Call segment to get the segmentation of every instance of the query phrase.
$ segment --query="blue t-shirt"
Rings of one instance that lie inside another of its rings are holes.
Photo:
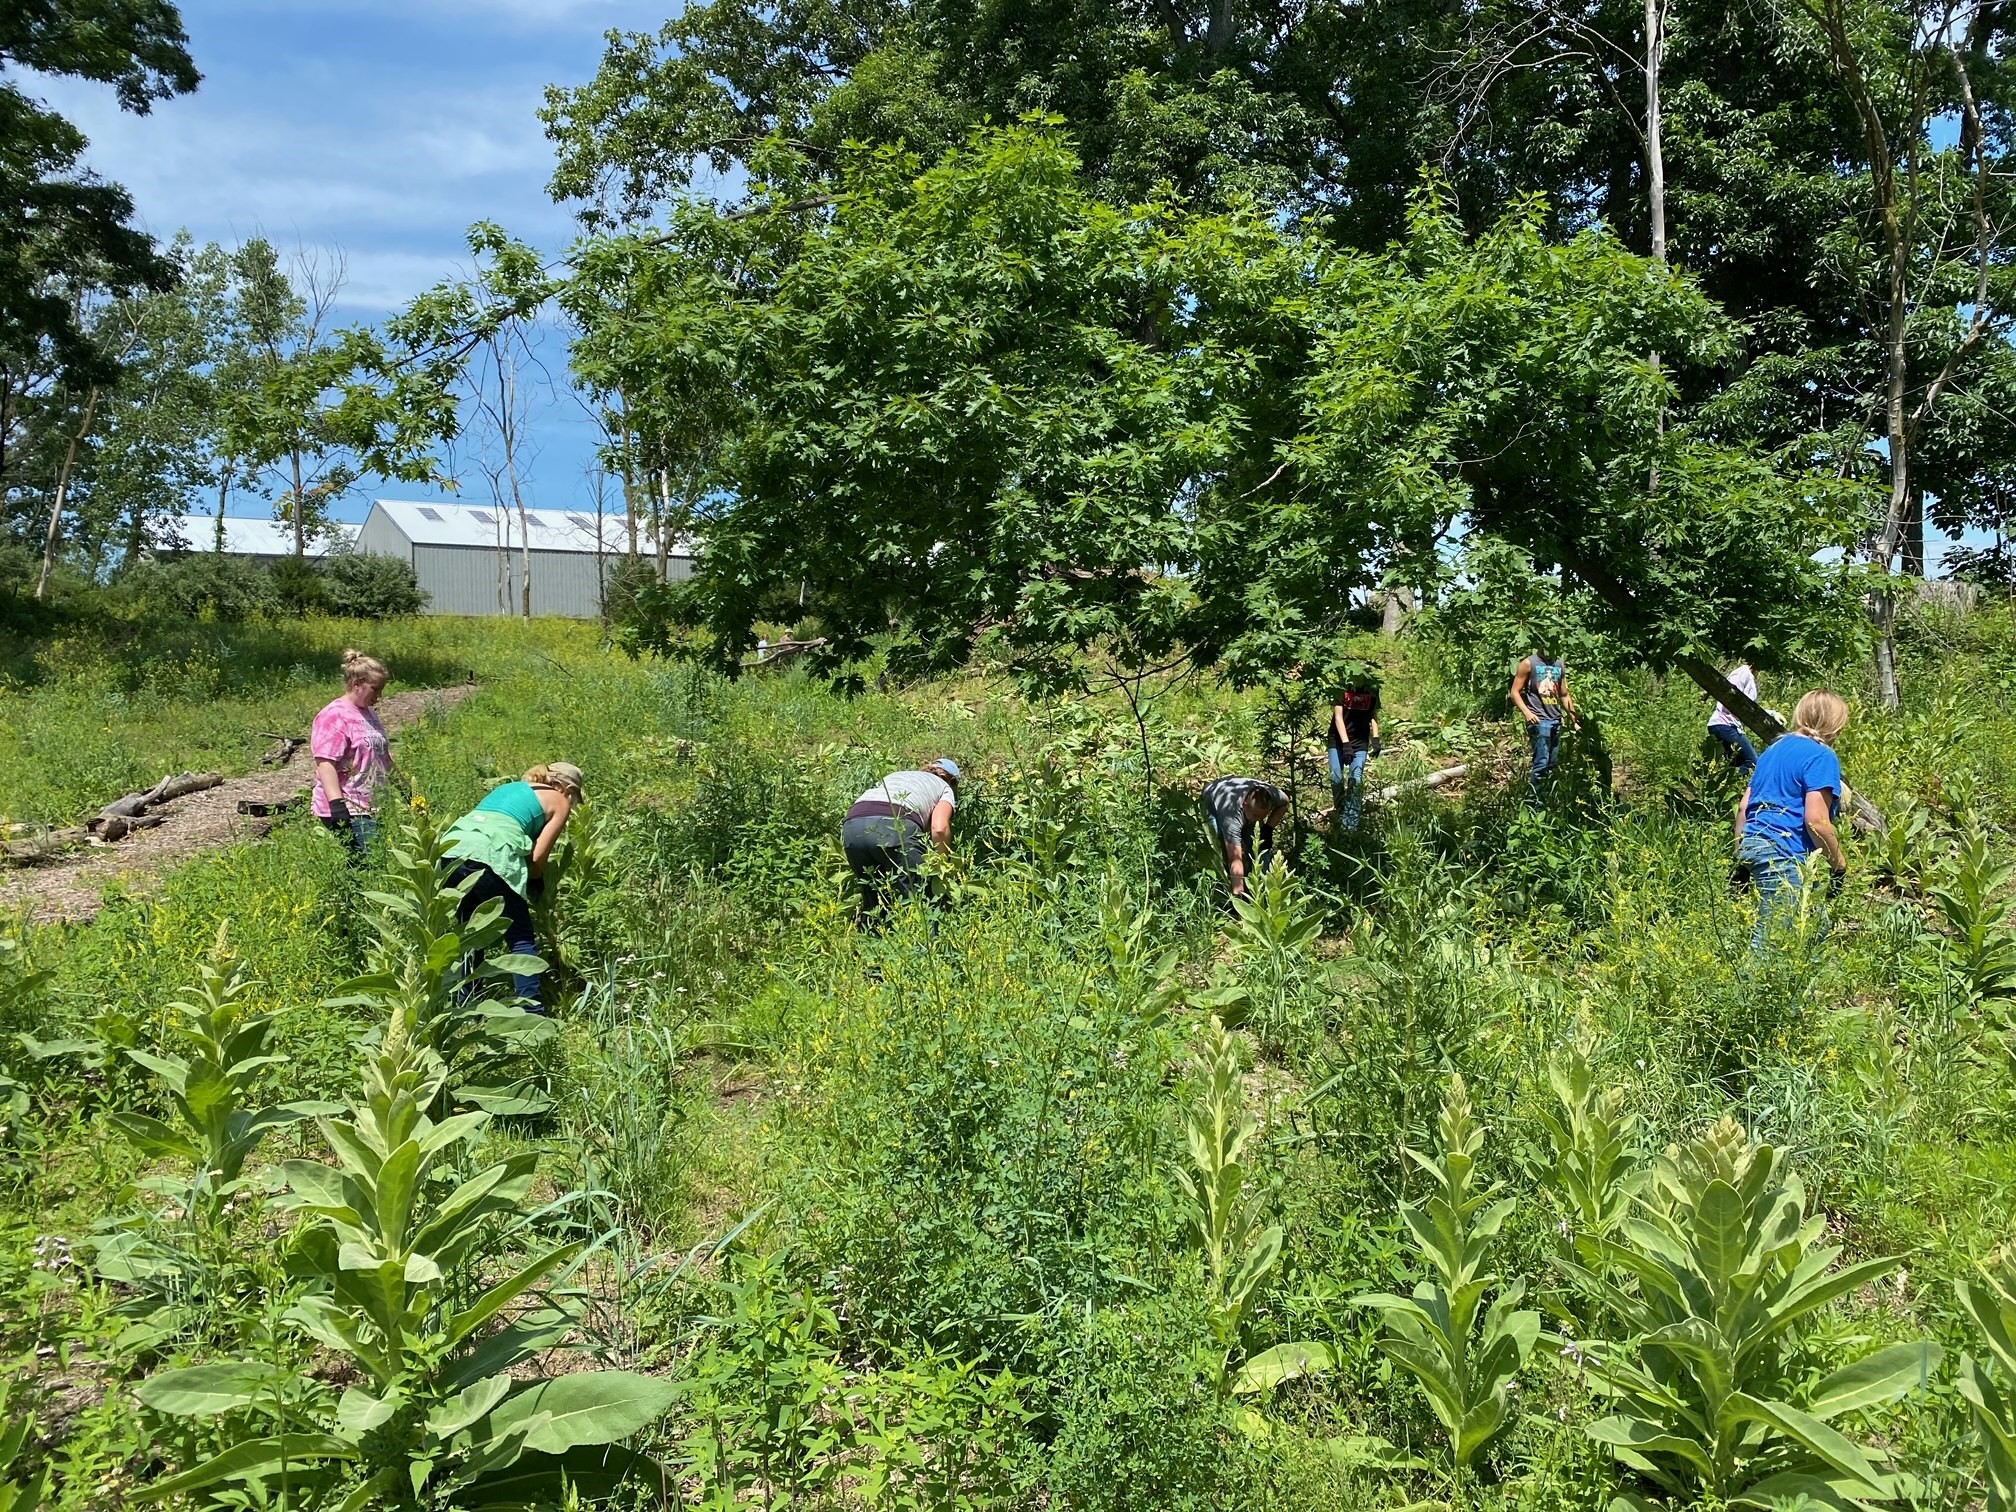
[[[1799,860],[1817,847],[1805,824],[1805,796],[1810,792],[1828,789],[1830,818],[1837,812],[1843,775],[1838,757],[1826,744],[1801,734],[1787,734],[1771,745],[1760,756],[1750,782],[1744,829],[1744,841],[1764,843],[1793,861]]]

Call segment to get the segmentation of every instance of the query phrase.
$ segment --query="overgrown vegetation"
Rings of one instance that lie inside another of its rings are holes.
[[[1859,710],[1841,747],[1851,780],[1902,823],[1857,843],[1829,936],[1750,951],[1752,903],[1726,888],[1731,772],[1699,741],[1704,705],[1595,654],[1580,692],[1616,758],[1617,792],[1586,761],[1529,813],[1512,730],[1477,718],[1469,668],[1500,655],[1462,616],[1350,651],[1387,669],[1389,762],[1461,750],[1480,774],[1459,791],[1375,801],[1351,836],[1306,801],[1289,855],[1232,911],[1199,848],[1192,792],[1216,771],[1261,769],[1320,794],[1318,737],[1270,741],[1261,707],[1197,683],[1127,716],[1097,699],[1026,702],[983,674],[846,698],[791,673],[728,683],[550,627],[388,626],[388,660],[468,657],[481,691],[398,748],[421,797],[361,876],[311,824],[195,861],[81,927],[9,927],[0,946],[1,1348],[19,1367],[0,1414],[0,1497],[58,1507],[613,1506],[1539,1508],[2009,1505],[2012,1372],[2008,1194],[2016,1185],[2004,824],[2016,797],[2002,687],[2016,661],[2016,624],[1991,613],[1907,625],[1904,711]],[[590,773],[541,928],[554,1025],[502,1012],[458,963],[491,919],[463,927],[431,861],[434,829],[502,776],[562,755]],[[886,767],[945,750],[968,766],[941,908],[856,930],[834,839],[844,805]],[[295,688],[274,629],[204,630],[248,693]],[[30,720],[74,705],[104,672],[44,647],[20,695]],[[149,760],[177,738],[171,697],[101,724]]]

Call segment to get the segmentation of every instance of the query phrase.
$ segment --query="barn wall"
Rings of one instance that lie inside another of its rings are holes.
[[[373,509],[360,529],[355,544],[356,551],[393,556],[411,562],[413,553],[412,543],[383,511]]]
[[[500,571],[499,552],[494,548],[422,544],[413,546],[413,560],[420,587],[430,594],[429,613],[472,615],[518,614],[520,608],[521,554],[511,550]],[[534,615],[592,619],[601,613],[601,583],[621,558],[613,554],[532,552],[532,606]],[[669,564],[674,578],[690,577],[691,561],[677,557]],[[504,580],[504,608],[499,607],[499,576]]]

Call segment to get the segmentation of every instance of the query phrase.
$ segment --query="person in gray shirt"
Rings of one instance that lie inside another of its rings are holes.
[[[919,769],[893,772],[858,797],[842,824],[842,846],[852,873],[862,889],[862,902],[856,921],[864,923],[880,914],[892,896],[904,900],[922,893],[927,840],[942,853],[950,851],[952,817],[962,770],[952,758],[941,757]]]
[[[1247,876],[1257,860],[1253,842],[1257,826],[1263,848],[1272,846],[1274,825],[1287,814],[1291,801],[1281,788],[1259,779],[1227,775],[1207,784],[1199,795],[1206,819],[1219,846],[1234,896],[1245,896]]]

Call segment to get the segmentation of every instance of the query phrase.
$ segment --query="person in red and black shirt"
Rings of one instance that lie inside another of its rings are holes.
[[[1367,759],[1378,753],[1380,696],[1375,680],[1367,673],[1355,677],[1336,695],[1328,737],[1328,758],[1340,825],[1343,830],[1356,830],[1362,814],[1363,780]]]

